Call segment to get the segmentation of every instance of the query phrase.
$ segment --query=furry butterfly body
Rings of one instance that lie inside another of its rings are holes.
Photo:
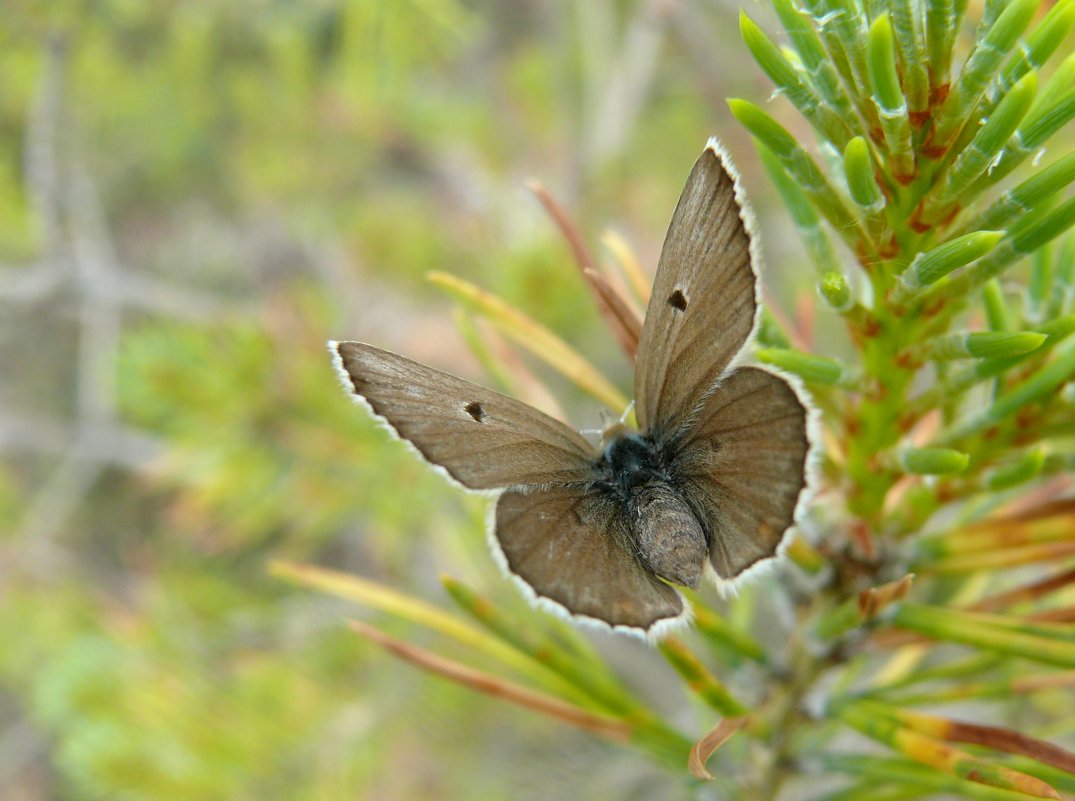
[[[639,431],[614,426],[598,448],[564,424],[513,398],[360,342],[329,343],[345,386],[427,460],[466,488],[498,492],[490,533],[495,556],[537,602],[573,616],[652,635],[687,618],[688,606],[673,584],[696,587],[707,573],[719,583],[733,582],[756,564],[775,555],[803,494],[809,449],[806,403],[783,377],[755,367],[730,367],[754,330],[757,307],[752,245],[735,174],[712,139],[689,176],[666,237],[636,357],[635,408]]]

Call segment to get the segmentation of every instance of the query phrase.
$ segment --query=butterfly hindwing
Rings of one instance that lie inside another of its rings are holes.
[[[672,218],[661,255],[637,353],[635,381],[636,416],[641,429],[671,435],[689,418],[695,406],[745,344],[754,326],[756,274],[752,265],[750,237],[736,193],[737,178],[713,139],[692,170]]]
[[[613,627],[623,627],[650,633],[664,622],[684,618],[685,604],[680,594],[644,568],[632,552],[623,506],[591,487],[580,485],[528,489],[519,488],[506,490],[496,503],[494,536],[509,573],[522,580],[540,598],[548,599],[572,614],[602,621]]]
[[[519,485],[576,482],[588,478],[594,457],[593,447],[573,429],[526,404],[476,384],[363,343],[345,342],[329,344],[346,385],[400,436],[413,444],[426,460],[445,469],[451,477],[470,489],[485,490]]]
[[[694,424],[676,448],[672,466],[678,485],[702,523],[709,541],[709,559],[718,577],[731,580],[758,561],[773,556],[794,519],[796,506],[806,483],[805,472],[809,448],[806,407],[786,379],[755,367],[740,367],[728,373],[699,409]]]

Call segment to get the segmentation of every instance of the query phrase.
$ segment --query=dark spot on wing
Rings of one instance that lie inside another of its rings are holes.
[[[476,401],[472,401],[465,406],[465,410],[476,422],[482,422],[485,415],[485,413],[480,403]]]
[[[679,311],[684,311],[687,306],[687,299],[681,290],[677,289],[668,297],[668,304]]]

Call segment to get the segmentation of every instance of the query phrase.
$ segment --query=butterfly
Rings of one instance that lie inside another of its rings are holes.
[[[431,464],[468,490],[496,492],[489,533],[495,559],[537,604],[573,618],[654,637],[689,619],[690,606],[674,585],[697,588],[705,575],[725,589],[757,565],[775,556],[805,494],[811,439],[808,432],[808,401],[784,376],[757,367],[736,365],[754,330],[758,312],[756,263],[748,209],[733,166],[716,140],[711,139],[688,177],[665,238],[636,354],[634,384],[636,431],[622,424],[610,427],[597,447],[567,425],[516,399],[359,341],[328,343],[345,388]]]

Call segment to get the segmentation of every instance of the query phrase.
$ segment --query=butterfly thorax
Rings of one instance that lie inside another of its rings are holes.
[[[651,482],[668,479],[668,474],[657,450],[648,438],[636,433],[626,431],[615,435],[609,439],[599,466],[606,482],[612,485],[617,491],[625,496],[629,495],[635,488]]]
[[[601,485],[621,503],[630,522],[635,552],[646,567],[665,580],[692,587],[698,586],[707,552],[707,542],[702,527],[686,502],[675,489],[673,476],[659,448],[645,435],[625,432],[608,440],[605,450],[598,464]]]

